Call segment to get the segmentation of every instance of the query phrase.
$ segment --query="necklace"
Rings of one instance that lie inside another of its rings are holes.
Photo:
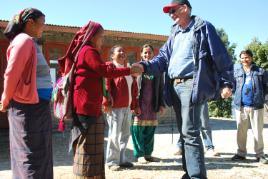
[[[144,73],[144,76],[143,74],[144,78],[151,80],[155,77],[152,75],[145,75]]]

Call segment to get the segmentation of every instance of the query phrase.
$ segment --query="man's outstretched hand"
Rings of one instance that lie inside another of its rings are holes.
[[[221,91],[221,97],[225,99],[230,97],[232,94],[232,89],[228,87],[224,87]]]

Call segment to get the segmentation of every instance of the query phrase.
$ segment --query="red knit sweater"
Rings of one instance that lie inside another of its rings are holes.
[[[85,45],[81,50],[78,56],[77,64],[76,65],[75,80],[73,98],[74,107],[77,114],[81,114],[91,116],[99,117],[101,114],[101,108],[103,96],[102,87],[102,78],[105,77],[114,78],[120,76],[130,75],[130,68],[116,68],[109,64],[105,64],[101,59],[99,52],[93,46]]]
[[[110,104],[110,99],[108,99],[104,97],[103,104],[104,105],[109,106],[107,105],[111,105],[112,108],[117,108],[128,107],[129,105],[129,93],[131,93],[132,100],[131,103],[130,108],[134,110],[137,106],[138,108],[138,87],[137,83],[136,78],[133,77],[133,81],[131,87],[131,91],[129,91],[129,90],[126,78],[123,76],[115,78],[107,78],[106,81],[106,88],[108,92],[111,96],[112,100],[112,104]],[[106,62],[107,65],[112,66],[116,68],[116,66],[111,62]]]

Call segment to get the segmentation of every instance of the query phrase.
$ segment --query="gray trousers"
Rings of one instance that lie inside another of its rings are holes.
[[[126,148],[130,135],[130,116],[131,118],[129,106],[128,108],[113,108],[111,114],[107,114],[107,121],[109,128],[108,135],[108,139],[106,155],[106,165],[108,166],[115,165],[119,165],[128,161],[125,155]]]
[[[263,148],[264,150],[263,137],[263,124],[264,126],[263,117],[263,109],[254,110],[253,108],[249,107],[241,107],[241,110],[235,110],[235,114],[237,125],[237,141],[238,147],[237,154],[241,156],[245,156],[247,153],[246,145],[247,141],[247,132],[250,125],[251,125],[252,130],[254,138],[254,149],[256,156],[256,157],[260,157],[264,155]]]

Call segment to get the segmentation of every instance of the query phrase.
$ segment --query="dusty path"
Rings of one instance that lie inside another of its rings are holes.
[[[208,178],[213,179],[227,179],[231,178],[238,179],[257,179],[268,178],[268,165],[262,165],[254,161],[253,148],[253,140],[251,131],[248,132],[248,150],[249,154],[247,161],[242,163],[230,161],[230,159],[236,151],[236,144],[235,121],[229,120],[215,120],[211,120],[211,124],[213,131],[213,138],[216,149],[221,155],[221,157],[209,158],[206,159],[206,163],[208,175]],[[181,166],[181,157],[173,155],[174,151],[174,144],[172,144],[171,124],[164,124],[158,127],[155,137],[155,149],[153,155],[157,157],[161,158],[161,162],[147,164],[143,165],[135,163],[135,167],[130,170],[125,170],[113,172],[106,170],[106,178],[109,179],[179,179],[184,173]],[[53,136],[54,164],[54,175],[56,179],[72,179],[72,156],[67,153],[68,132],[63,136],[62,134],[55,132]],[[8,147],[8,132],[3,130],[0,133],[0,179],[7,179],[11,178]],[[265,125],[264,133],[265,153],[268,153],[268,125]],[[133,148],[131,138],[128,145],[127,155],[133,160],[132,150]],[[175,130],[174,132],[173,139],[173,143],[175,143],[179,136]]]

